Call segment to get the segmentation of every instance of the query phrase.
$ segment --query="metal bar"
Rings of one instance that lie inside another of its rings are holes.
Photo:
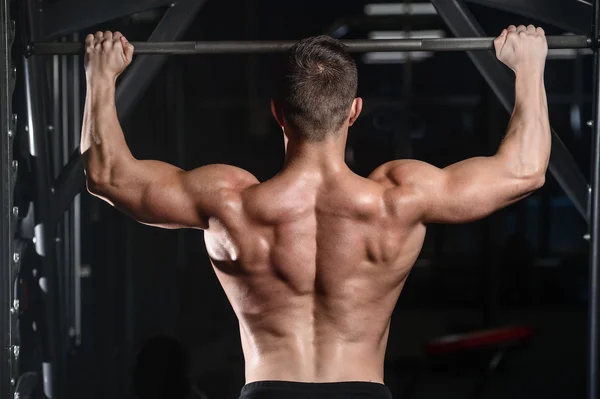
[[[61,87],[60,83],[61,75],[61,59],[64,57],[56,55],[52,57],[52,96],[53,100],[51,105],[52,109],[52,125],[50,137],[52,148],[51,154],[52,168],[52,176],[55,178],[60,172],[63,165],[59,156],[60,152],[60,135],[54,132],[61,132],[63,131],[61,116]]]
[[[13,296],[12,277],[13,260],[12,255],[12,230],[11,221],[12,198],[13,194],[11,184],[13,178],[11,150],[11,139],[14,134],[11,130],[11,102],[12,98],[11,85],[11,53],[10,49],[12,41],[11,36],[9,0],[0,0],[0,7],[0,191],[0,307],[0,397],[12,398],[14,387],[11,381],[13,372],[12,337],[12,330],[11,309]]]
[[[552,151],[549,164],[549,170],[582,216],[588,221],[587,202],[587,181],[571,154],[555,131],[552,129]],[[507,111],[512,112],[514,108],[514,79],[508,75],[507,70],[497,59],[493,52],[483,52],[479,53],[469,52],[469,56],[479,71],[483,76]],[[454,34],[459,37],[484,37],[484,31],[461,0],[431,0],[439,14]],[[589,45],[593,43],[590,38]]]
[[[590,228],[591,242],[589,264],[589,331],[588,342],[589,346],[588,355],[588,375],[587,386],[589,399],[597,399],[600,394],[598,388],[600,348],[598,342],[598,334],[600,334],[599,316],[600,306],[600,50],[598,46],[598,38],[600,38],[600,0],[595,0],[592,27],[595,51],[594,60],[594,86],[593,90],[594,96],[593,115],[592,174],[592,179],[591,183],[592,193],[590,214],[591,224]]]
[[[50,40],[92,27],[114,19],[170,4],[178,0],[97,0],[93,1],[89,0],[84,1],[78,0],[62,0],[58,2],[39,2],[36,11],[38,15],[36,25],[32,32],[33,40]]]
[[[205,54],[255,54],[284,52],[294,45],[295,41],[210,41],[184,42],[170,41],[168,42],[132,42],[136,49],[136,54],[143,55],[182,55]],[[412,51],[457,51],[492,50],[494,38],[490,37],[460,37],[452,38],[415,39],[350,40],[344,41],[350,52],[389,52]],[[84,44],[80,42],[73,42],[67,43],[57,42],[55,43],[35,43],[28,46],[28,53],[37,55],[60,54],[65,55],[82,54],[84,50]],[[550,49],[579,49],[591,47],[591,39],[585,36],[566,35],[568,36],[548,36],[548,44]]]
[[[520,15],[553,25],[569,32],[589,34],[590,30],[590,16],[592,5],[590,0],[566,1],[530,0],[525,1],[521,0],[465,0],[471,3],[477,3],[489,7],[509,12]]]

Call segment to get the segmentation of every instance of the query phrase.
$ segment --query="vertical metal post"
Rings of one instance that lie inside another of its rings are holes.
[[[57,386],[59,381],[60,369],[57,365],[58,354],[63,352],[56,348],[60,345],[57,339],[63,334],[59,333],[61,327],[59,303],[59,293],[55,288],[57,284],[56,265],[54,261],[53,234],[49,221],[50,177],[50,163],[48,157],[48,143],[45,130],[47,126],[45,118],[45,111],[39,89],[43,87],[39,74],[43,67],[38,61],[23,57],[23,61],[27,112],[27,126],[33,170],[36,175],[35,224],[34,232],[35,236],[35,250],[42,260],[44,284],[44,309],[43,354],[44,395],[51,399],[57,397]]]
[[[61,121],[61,86],[60,82],[61,76],[61,60],[62,56],[54,55],[52,58],[52,129],[50,138],[52,147],[51,159],[52,165],[52,177],[57,178],[62,168],[61,159],[58,155],[60,152],[60,138],[59,134],[54,132],[62,132],[63,128]]]
[[[72,209],[73,219],[72,233],[73,247],[72,259],[74,270],[74,285],[73,289],[74,301],[74,328],[75,344],[80,346],[81,340],[81,196],[78,194],[73,201]],[[81,120],[81,72],[80,57],[76,56],[72,58],[72,91],[73,95],[72,100],[72,141],[69,150],[70,152],[78,148],[80,139],[82,121]],[[75,41],[79,40],[79,35],[76,33],[73,38]]]
[[[0,7],[0,397],[12,398],[14,388],[11,382],[14,369],[13,363],[11,307],[14,293],[12,287],[13,264],[12,251],[12,183],[13,179],[12,158],[12,139],[15,133],[11,125],[12,112],[11,107],[13,81],[11,54],[10,50],[12,43],[9,4],[10,0],[0,0]]]
[[[71,231],[72,221],[72,204],[62,216],[61,220],[56,229],[59,239],[56,246],[57,254],[61,254],[57,258],[60,272],[57,280],[60,284],[59,289],[61,293],[61,308],[64,309],[64,316],[65,328],[70,329],[74,321],[74,314],[73,310],[74,302],[72,287],[73,287],[73,278],[72,249],[71,245],[72,241]],[[61,55],[60,60],[60,91],[61,95],[60,116],[62,130],[54,132],[60,141],[60,149],[56,156],[59,157],[59,164],[61,169],[68,163],[70,153],[73,149],[70,146],[71,133],[70,118],[70,102],[71,98],[70,87],[70,80],[69,59]],[[70,339],[69,335],[60,337],[63,341],[66,349],[70,344]],[[61,40],[65,41],[69,39],[65,37]]]
[[[48,128],[45,102],[47,86],[46,75],[46,66],[44,58],[36,59],[23,57],[27,111],[27,127],[29,135],[33,172],[36,176],[35,183],[35,226],[34,230],[36,251],[41,258],[44,283],[43,295],[44,309],[42,364],[44,394],[51,399],[64,398],[66,377],[66,350],[64,344],[64,313],[61,307],[60,270],[55,260],[54,227],[50,217],[52,191],[51,184],[51,164],[49,158]],[[20,1],[30,29],[38,28],[37,19],[39,15],[36,0]]]
[[[590,227],[591,239],[589,274],[589,338],[588,365],[588,399],[598,399],[600,393],[598,389],[598,366],[599,357],[598,336],[600,332],[598,317],[600,301],[600,264],[600,187],[600,50],[598,46],[598,39],[600,35],[600,0],[594,0],[594,6],[592,36],[595,43],[593,101],[593,112],[592,179],[591,184],[592,190]]]

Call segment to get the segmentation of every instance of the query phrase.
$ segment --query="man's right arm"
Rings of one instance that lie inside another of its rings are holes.
[[[550,155],[551,139],[546,96],[543,77],[547,47],[543,30],[531,27],[511,27],[494,41],[498,57],[516,73],[516,95],[514,111],[504,140],[495,156],[472,158],[440,169],[422,162],[410,160],[394,161],[384,165],[373,172],[371,179],[388,183],[391,201],[404,201],[409,198],[418,205],[417,220],[424,223],[463,223],[480,219],[527,196],[543,185]]]

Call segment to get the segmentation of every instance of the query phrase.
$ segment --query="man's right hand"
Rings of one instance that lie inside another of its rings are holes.
[[[511,25],[501,33],[501,34],[494,42],[497,58],[509,67],[516,73],[521,71],[530,72],[534,72],[543,71],[548,50],[544,29],[530,25],[526,27],[522,25],[518,27]]]
[[[114,81],[124,70],[131,63],[134,51],[134,46],[119,32],[113,33],[109,31],[103,32],[98,31],[95,35],[88,35],[85,42],[86,44],[85,69],[88,82],[96,78],[104,78]]]

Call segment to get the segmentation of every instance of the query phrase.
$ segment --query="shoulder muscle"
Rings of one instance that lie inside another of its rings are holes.
[[[241,202],[241,195],[246,189],[259,183],[255,176],[243,169],[233,166],[221,164],[214,164],[198,168],[186,173],[185,181],[188,186],[193,193],[198,202],[197,206],[201,212],[204,228],[208,228],[208,219],[213,216],[220,218],[229,211],[233,211],[232,206],[237,202]]]

